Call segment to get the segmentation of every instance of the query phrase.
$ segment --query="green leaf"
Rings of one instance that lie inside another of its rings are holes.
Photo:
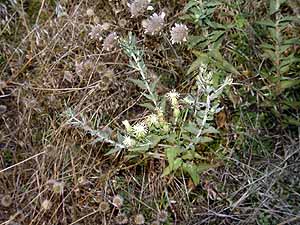
[[[276,25],[275,24],[272,20],[268,19],[270,20],[265,20],[256,22],[257,24],[269,27],[275,28]]]
[[[191,122],[190,122],[184,127],[184,131],[185,130],[193,134],[197,135],[199,133],[199,129],[195,123]]]
[[[241,75],[240,74],[235,68],[232,64],[225,60],[221,54],[218,50],[213,50],[209,52],[209,54],[216,62],[216,66],[217,66],[222,69],[226,70],[226,71],[237,75]]]
[[[276,55],[274,51],[268,49],[264,49],[264,55],[265,57],[270,59],[274,64],[276,60]]]
[[[284,65],[286,66],[281,66],[280,69],[280,74],[284,75],[284,74],[288,73],[288,72],[290,69],[290,65]]]
[[[300,41],[299,38],[289,38],[291,39],[284,40],[282,43],[282,45],[294,45],[295,44],[300,45]]]
[[[288,125],[300,126],[300,122],[299,120],[287,115],[284,115],[284,119],[283,122]]]
[[[174,163],[175,159],[180,152],[181,151],[180,148],[176,147],[168,147],[170,148],[166,148],[165,151],[169,165],[169,166],[171,169],[172,171],[174,167]]]
[[[188,41],[188,45],[189,49],[192,49],[200,43],[206,42],[207,40],[207,38],[202,36],[197,36],[191,35],[190,37],[189,35]]]
[[[145,108],[149,109],[153,111],[155,110],[155,106],[154,108],[153,104],[149,103],[143,103],[139,104],[139,105]]]
[[[287,1],[285,0],[270,0],[269,13],[271,15],[277,12],[278,11],[279,11],[281,4],[285,3]]]
[[[190,9],[193,7],[198,5],[200,3],[196,1],[189,1],[185,6],[183,10],[184,13],[185,11],[185,13]]]
[[[193,153],[190,151],[186,151],[185,154],[182,155],[182,159],[187,160],[193,160],[195,158]]]
[[[170,133],[167,139],[167,142],[170,144],[176,144],[177,140],[177,135],[174,133]]]
[[[224,25],[218,23],[208,20],[206,22],[208,26],[209,26],[214,29],[221,29],[225,30],[229,28],[228,27]]]
[[[200,66],[204,64],[205,65],[207,65],[209,63],[209,59],[208,55],[199,51],[193,51],[193,52],[197,57],[197,58],[191,65],[187,72],[187,75],[199,69]]]
[[[162,137],[157,135],[151,134],[153,135],[149,135],[148,138],[151,143],[151,148],[153,148],[159,144],[162,139]]]
[[[156,101],[156,96],[155,95],[151,95],[144,93],[141,94],[146,97],[148,99],[152,101]]]
[[[172,172],[172,168],[169,166],[168,166],[164,169],[163,174],[163,176],[167,176],[168,175]]]
[[[193,138],[193,143],[197,144],[200,143],[206,143],[211,142],[214,140],[212,138],[204,136],[199,137],[197,138],[198,137]]]
[[[192,179],[195,185],[198,185],[200,182],[200,178],[197,168],[198,167],[191,163],[183,163],[183,167],[182,165],[184,171],[188,173]]]
[[[202,173],[208,170],[209,169],[219,166],[217,164],[213,165],[214,164],[202,163],[197,165],[197,169],[198,173]]]
[[[264,43],[260,45],[261,47],[261,48],[265,49],[269,49],[273,51],[275,51],[275,47],[273,45],[265,43]]]
[[[200,174],[211,168],[218,166],[216,165],[209,164],[207,163],[203,163],[196,165],[193,163],[183,163],[182,167],[184,171],[188,173],[191,177],[195,185],[198,185],[200,181]]]
[[[284,80],[280,81],[280,86],[279,84],[280,89],[280,93],[281,93],[287,89],[292,88],[296,86],[300,85],[300,79],[296,80]]]
[[[128,151],[133,152],[145,152],[149,150],[150,146],[149,144],[143,144],[145,145],[141,145],[134,148],[129,149]]]
[[[139,88],[146,90],[147,88],[144,81],[143,81],[136,79],[128,78],[128,81],[129,79],[132,83],[136,84]]]
[[[173,171],[175,171],[179,169],[182,165],[183,164],[183,160],[181,158],[177,158],[174,162],[173,169]]]
[[[113,148],[106,153],[105,152],[105,156],[111,155],[118,152],[122,150],[121,148],[116,147],[114,148]]]
[[[279,25],[286,24],[284,25],[291,23],[289,22],[298,21],[298,18],[293,16],[286,16],[282,18],[277,22],[281,24]]]
[[[213,127],[209,126],[211,127],[207,127],[209,128],[203,130],[202,133],[203,134],[217,134],[220,132],[218,130]]]

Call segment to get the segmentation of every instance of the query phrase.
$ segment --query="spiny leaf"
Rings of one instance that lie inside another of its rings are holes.
[[[155,110],[155,106],[154,108],[153,104],[149,103],[143,103],[139,104],[139,105],[145,108],[149,109],[153,111]]]
[[[144,81],[143,81],[136,79],[129,78],[128,80],[132,81],[131,82],[135,84],[140,88],[146,90],[147,88]]]
[[[270,0],[269,14],[271,15],[277,12],[282,4],[286,2],[286,0]]]

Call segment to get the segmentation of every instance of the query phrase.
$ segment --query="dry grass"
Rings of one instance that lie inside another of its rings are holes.
[[[159,92],[164,93],[175,86],[188,89],[189,84],[183,84],[183,76],[192,59],[192,54],[183,47],[173,47],[166,37],[156,37],[144,36],[140,18],[132,18],[127,7],[127,1],[65,1],[61,5],[68,16],[57,17],[59,8],[51,1],[30,1],[22,0],[13,7],[12,1],[4,1],[8,9],[0,11],[0,18],[5,22],[1,25],[0,92],[0,144],[0,196],[9,195],[12,201],[7,208],[0,204],[0,224],[45,224],[116,224],[116,216],[123,213],[127,216],[130,224],[134,224],[134,217],[140,213],[144,216],[147,224],[158,219],[159,213],[165,209],[168,213],[168,224],[264,224],[262,216],[271,217],[285,224],[300,224],[299,212],[294,206],[299,205],[299,154],[300,148],[299,139],[289,140],[289,134],[285,137],[277,137],[278,151],[266,158],[252,158],[252,151],[235,154],[236,149],[233,130],[229,130],[224,142],[230,142],[226,151],[231,152],[226,160],[226,166],[216,169],[212,169],[202,175],[202,185],[195,187],[190,180],[183,177],[161,177],[165,162],[158,159],[147,161],[142,160],[130,165],[122,156],[104,156],[108,146],[100,143],[93,144],[93,137],[81,130],[70,126],[65,111],[70,108],[78,115],[84,115],[88,120],[88,126],[109,132],[114,136],[116,130],[122,130],[121,121],[125,119],[136,120],[137,115],[147,114],[140,106],[141,92],[127,79],[138,77],[137,73],[128,66],[128,59],[117,46],[107,52],[100,43],[89,36],[92,28],[98,21],[111,25],[104,33],[117,32],[119,36],[126,36],[129,31],[134,31],[145,46],[145,61],[154,78],[161,76],[162,82],[159,87]],[[165,9],[169,22],[165,27],[171,27],[181,13],[186,1],[160,1],[156,6],[158,11]],[[121,208],[113,206],[113,198],[118,194],[125,198]],[[104,212],[99,206],[101,202],[109,202],[109,209]],[[92,7],[96,16],[88,16],[86,11]],[[62,189],[57,191],[56,184]]]

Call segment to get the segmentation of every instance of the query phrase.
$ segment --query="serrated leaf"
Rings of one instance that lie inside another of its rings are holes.
[[[153,111],[155,110],[155,106],[154,108],[153,104],[149,103],[143,103],[139,104],[139,105],[145,108],[149,109]]]
[[[224,36],[225,32],[226,31],[216,31],[212,32],[209,36],[210,42],[213,43],[219,41],[220,41],[220,39]]]
[[[297,17],[291,16],[286,16],[282,18],[277,22],[280,23],[282,26],[282,23],[289,23],[295,21],[299,20],[298,19]],[[287,0],[283,0],[285,1]]]
[[[206,171],[207,170],[215,167],[219,165],[216,164],[216,165],[205,163],[201,163],[197,165],[197,169],[198,173],[201,173]]]
[[[214,165],[205,163],[198,164],[196,165],[192,163],[183,163],[182,167],[184,171],[188,173],[191,177],[195,185],[198,185],[200,181],[200,174],[211,168],[215,167],[218,165]]]
[[[152,82],[149,84],[151,92],[155,93],[156,92],[156,88],[159,81],[159,79],[157,79],[153,82]]]
[[[118,143],[122,143],[124,141],[124,137],[121,133],[117,131],[117,139]]]
[[[290,45],[283,45],[279,47],[279,53],[281,54],[285,52],[289,47],[290,49]]]
[[[224,29],[224,30],[228,29],[228,27],[224,25],[218,23],[208,20],[206,22],[207,25],[214,29]]]
[[[287,1],[285,0],[270,0],[269,13],[271,15],[277,12],[280,8],[281,4],[285,3]]]
[[[128,78],[128,80],[129,80],[133,83],[137,85],[138,87],[142,89],[147,90],[147,88],[144,81],[143,81],[136,79]]]
[[[183,10],[184,13],[185,11],[185,13],[190,9],[195,6],[199,4],[199,2],[195,1],[189,1],[185,6]]]
[[[150,95],[145,93],[142,93],[143,96],[152,101],[155,101],[155,96]]]
[[[170,144],[175,144],[177,141],[177,137],[175,133],[171,133],[171,135],[170,133],[166,141]]]

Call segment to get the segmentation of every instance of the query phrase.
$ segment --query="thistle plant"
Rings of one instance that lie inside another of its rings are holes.
[[[131,80],[136,84],[147,92],[143,94],[146,98],[148,102],[141,104],[152,111],[147,118],[132,126],[127,120],[123,122],[126,131],[126,135],[123,144],[128,151],[128,158],[132,159],[141,155],[145,157],[153,157],[167,160],[168,165],[164,170],[163,176],[182,171],[190,175],[195,184],[199,184],[199,176],[200,172],[214,166],[207,161],[198,151],[200,145],[213,141],[212,136],[219,132],[213,127],[213,121],[214,115],[223,109],[219,104],[219,98],[224,88],[232,83],[232,78],[226,78],[222,84],[215,86],[212,81],[214,71],[209,71],[206,64],[201,65],[198,69],[198,74],[196,74],[196,85],[193,91],[184,97],[175,90],[173,90],[162,96],[157,96],[155,83],[150,85],[147,78],[147,69],[143,60],[143,52],[136,47],[136,38],[130,33],[128,40],[121,40],[121,46],[126,54],[130,57],[130,65],[135,69],[139,71],[141,76],[140,80]],[[170,104],[171,114],[166,104]]]
[[[129,34],[128,40],[120,40],[120,45],[123,49],[125,53],[129,58],[130,56],[130,66],[135,69],[140,73],[142,80],[131,80],[134,82],[140,87],[147,90],[149,94],[144,94],[147,98],[151,100],[155,107],[158,107],[157,98],[157,96],[154,91],[155,91],[155,84],[151,85],[148,82],[147,73],[147,69],[145,63],[143,59],[143,51],[137,48],[136,43],[136,37],[130,33]]]
[[[128,39],[120,39],[119,42],[126,55],[129,57],[131,67],[138,71],[140,75],[140,79],[132,79],[130,80],[144,91],[142,94],[147,101],[141,105],[150,110],[149,115],[140,120],[138,123],[132,124],[127,120],[123,121],[124,131],[119,133],[117,140],[112,140],[108,133],[94,129],[87,123],[87,119],[82,115],[78,116],[71,110],[67,110],[68,123],[85,131],[96,138],[94,142],[103,142],[115,147],[105,154],[108,155],[123,152],[128,160],[133,160],[142,156],[146,160],[149,158],[156,158],[168,161],[168,166],[164,169],[163,176],[185,172],[190,176],[195,184],[199,183],[199,174],[203,171],[215,166],[204,156],[199,151],[201,147],[206,145],[214,140],[213,137],[219,132],[213,126],[214,115],[222,110],[219,101],[221,95],[225,87],[231,85],[232,80],[229,76],[220,84],[213,84],[214,70],[210,70],[207,65],[201,64],[195,72],[195,85],[190,93],[186,94],[181,94],[175,90],[170,91],[164,95],[158,95],[156,89],[156,82],[149,83],[148,72],[143,57],[143,51],[137,47],[135,36],[130,33]]]
[[[94,144],[98,142],[102,142],[110,145],[116,147],[110,152],[115,152],[125,148],[125,144],[119,144],[123,142],[124,138],[119,135],[118,136],[118,140],[116,141],[112,140],[109,133],[104,130],[98,130],[91,127],[88,123],[86,118],[82,115],[76,115],[76,114],[72,109],[68,109],[65,113],[68,119],[67,124],[68,124],[74,127],[82,129],[87,133],[96,138],[95,139],[92,143],[93,144]]]

